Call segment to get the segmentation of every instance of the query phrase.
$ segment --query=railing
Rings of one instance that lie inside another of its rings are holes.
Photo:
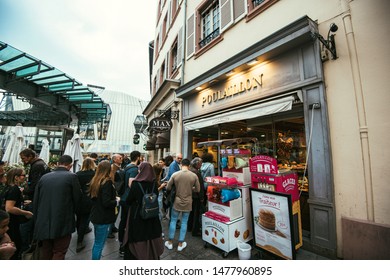
[[[263,3],[265,0],[252,0],[253,6],[254,7],[256,7]]]
[[[219,28],[216,28],[215,30],[202,40],[199,43],[200,48],[202,48],[208,44],[221,33],[219,33]]]

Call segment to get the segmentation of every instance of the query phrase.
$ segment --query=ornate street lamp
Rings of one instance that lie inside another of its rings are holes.
[[[147,126],[147,121],[145,117],[146,116],[141,115],[137,115],[134,121],[134,125],[136,133],[143,133],[144,130]]]

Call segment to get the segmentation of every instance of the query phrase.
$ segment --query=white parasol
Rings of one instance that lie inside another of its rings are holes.
[[[81,140],[79,134],[78,135],[77,133],[73,135],[72,139],[68,141],[64,154],[71,156],[73,160],[73,168],[71,171],[75,173],[81,170],[82,165],[83,161],[83,157],[82,153],[83,151],[81,145]]]
[[[44,138],[42,141],[42,146],[41,151],[39,157],[47,164],[49,163],[50,149],[50,147],[49,142],[47,138]]]
[[[23,148],[25,148],[24,137],[24,132],[23,127],[19,122],[11,131],[9,137],[10,139],[5,151],[4,155],[2,160],[5,162],[8,162],[8,164],[15,164],[20,162],[20,157],[19,155]]]

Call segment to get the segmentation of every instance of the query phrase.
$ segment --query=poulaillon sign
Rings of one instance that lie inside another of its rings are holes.
[[[161,117],[159,117],[152,119],[149,123],[149,128],[153,131],[157,133],[160,133],[170,131],[172,128],[172,122],[170,119]]]

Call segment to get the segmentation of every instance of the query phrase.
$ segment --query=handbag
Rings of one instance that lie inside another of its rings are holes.
[[[23,252],[22,255],[22,260],[39,260],[40,258],[40,249],[39,242],[37,241],[33,241],[31,244],[30,248]]]

